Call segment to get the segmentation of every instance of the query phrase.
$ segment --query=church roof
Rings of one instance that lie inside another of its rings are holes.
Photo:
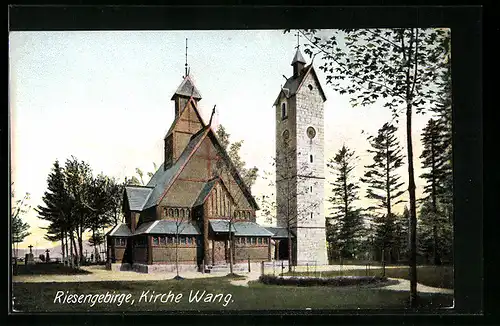
[[[272,238],[282,239],[287,238],[288,238],[288,233],[287,228],[283,227],[266,227],[264,228],[273,234]],[[296,236],[293,233],[293,231],[291,231],[291,236],[292,238]]]
[[[287,99],[295,95],[300,89],[305,79],[308,74],[312,73],[317,82],[319,90],[321,94],[324,101],[326,101],[326,97],[312,65],[312,64],[304,67],[300,72],[299,76],[295,77],[293,76],[287,79],[278,96],[273,105],[277,105],[279,102],[282,93]]]
[[[207,197],[213,188],[216,184],[219,179],[220,178],[214,178],[206,183],[200,192],[198,196],[193,205],[193,207],[196,206],[198,206],[204,203]]]
[[[205,126],[192,136],[188,144],[180,156],[174,164],[166,170],[164,168],[164,163],[161,164],[146,186],[147,187],[130,187],[126,188],[126,195],[130,205],[130,210],[144,210],[156,206],[166,193],[201,142],[208,136],[221,155],[230,167],[230,171],[232,175],[250,204],[255,209],[259,209],[257,204],[249,189],[234,166],[225,150],[221,145],[210,126]],[[204,200],[206,196],[210,191],[214,184],[207,182],[196,198],[191,199],[194,206],[199,205],[199,201]],[[147,190],[141,189],[146,188]]]
[[[178,159],[171,167],[166,170],[164,168],[164,162],[159,168],[148,183],[147,187],[154,187],[153,191],[144,205],[142,209],[146,209],[156,205],[163,195],[168,187],[169,188],[178,173],[187,162],[192,153],[197,146],[204,138],[205,132],[198,132],[197,134],[193,135],[190,141]],[[204,128],[199,131],[203,131],[207,128]]]
[[[191,79],[189,75],[187,75],[181,83],[171,99],[173,100],[177,94],[179,96],[192,97],[197,100],[201,100],[201,95]]]
[[[291,64],[292,65],[297,62],[303,63],[305,64],[306,62],[299,49],[297,47],[297,50]]]
[[[126,186],[125,189],[129,205],[130,211],[142,211],[144,205],[149,197],[153,191],[153,187],[135,186]]]
[[[123,223],[119,223],[111,230],[105,235],[111,236],[122,237],[127,237],[132,235],[131,231],[130,230],[127,225],[128,224]]]
[[[232,233],[236,236],[266,236],[264,237],[272,236],[272,233],[265,229],[265,228],[254,222],[246,221],[236,221],[232,223],[231,228]],[[213,231],[219,233],[228,233],[229,229],[229,220],[219,219],[210,219],[209,223]]]
[[[178,231],[180,235],[197,235],[201,234],[199,228],[195,224],[188,222],[179,222],[179,228],[177,232],[177,222],[169,220],[156,220],[158,221],[148,222],[144,223],[139,226],[134,233],[134,235],[143,234],[177,234]]]

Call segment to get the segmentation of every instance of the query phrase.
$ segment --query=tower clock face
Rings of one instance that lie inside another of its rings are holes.
[[[316,135],[316,130],[312,127],[308,127],[306,133],[307,131],[307,136],[311,139],[313,139]]]

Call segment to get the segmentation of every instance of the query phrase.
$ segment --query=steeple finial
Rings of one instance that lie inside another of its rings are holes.
[[[297,37],[297,46],[294,48],[299,49],[300,45],[300,34],[298,29],[296,34],[295,34]]]
[[[185,57],[185,76],[186,78],[189,74],[188,67],[188,43],[187,45],[188,40],[186,37]]]
[[[216,107],[216,105],[214,105],[211,115],[208,126],[211,127],[213,117],[215,113]]]

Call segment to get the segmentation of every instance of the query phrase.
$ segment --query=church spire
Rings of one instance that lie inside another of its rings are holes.
[[[296,35],[297,37],[297,41],[296,52],[291,64],[293,67],[293,77],[297,77],[299,76],[301,71],[304,67],[306,63],[306,62],[300,51],[299,47],[300,47],[299,37],[299,33],[298,31]]]

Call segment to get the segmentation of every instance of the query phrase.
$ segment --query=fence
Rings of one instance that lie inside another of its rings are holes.
[[[261,267],[261,274],[279,276],[302,276],[319,277],[342,276],[385,276],[386,272],[385,264],[379,265],[375,265],[372,263],[366,263],[355,265],[346,265],[342,264],[332,265],[318,265],[316,261],[302,261],[288,268],[288,261],[273,261],[271,262],[262,262]]]

